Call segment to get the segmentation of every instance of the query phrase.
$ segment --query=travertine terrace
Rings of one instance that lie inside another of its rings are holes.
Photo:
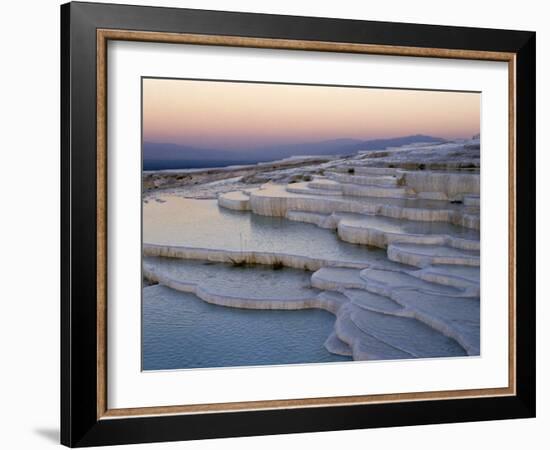
[[[192,293],[206,302],[236,308],[271,309],[323,309],[335,315],[334,329],[325,342],[327,351],[361,360],[480,355],[480,287],[479,276],[480,254],[480,209],[479,138],[467,141],[411,146],[359,153],[350,156],[300,161],[284,165],[250,166],[216,171],[214,180],[202,173],[199,183],[191,189],[177,183],[178,172],[168,173],[169,182],[163,181],[163,173],[147,174],[147,190],[153,182],[170,190],[155,190],[144,196],[144,278],[179,291]],[[217,198],[206,201],[205,224],[220,233],[216,236],[203,229],[193,238],[196,227],[183,218],[188,213],[181,197]],[[175,224],[167,239],[160,239],[154,232],[153,215]]]

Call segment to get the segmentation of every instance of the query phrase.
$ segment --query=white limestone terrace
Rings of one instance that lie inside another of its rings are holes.
[[[476,346],[475,323],[479,321],[479,301],[470,297],[460,297],[461,291],[455,288],[433,285],[402,273],[398,290],[392,290],[392,298],[377,294],[362,271],[356,269],[324,268],[312,274],[308,271],[258,265],[226,264],[168,258],[145,257],[143,269],[146,278],[175,290],[194,294],[205,302],[227,307],[266,310],[323,309],[335,315],[334,332],[328,336],[325,345],[328,351],[343,355],[350,355],[356,360],[391,359],[449,356],[462,356],[479,354],[479,345]],[[429,285],[438,296],[447,296],[454,305],[435,305],[433,316],[426,300],[426,292],[419,296],[418,286]],[[407,285],[406,279],[411,281],[412,285]]]
[[[393,261],[418,267],[426,267],[435,264],[459,265],[468,266],[479,266],[480,263],[479,252],[468,250],[461,250],[450,247],[431,245],[409,244],[398,243],[389,245],[387,250],[388,258]]]
[[[410,145],[401,147],[389,148],[376,152],[360,152],[360,155],[367,157],[361,160],[365,165],[373,167],[380,167],[397,168],[417,170],[429,169],[436,170],[446,170],[465,169],[474,171],[479,170],[480,164],[480,138],[477,136],[471,139],[434,144],[424,144]]]
[[[475,206],[466,206],[448,201],[417,198],[407,196],[401,193],[396,197],[386,197],[387,191],[370,191],[371,196],[343,194],[329,190],[312,189],[303,184],[294,183],[289,186],[269,183],[264,185],[259,189],[250,193],[248,205],[238,206],[240,210],[245,209],[250,210],[256,214],[267,216],[286,217],[289,211],[296,211],[325,214],[331,214],[335,212],[343,212],[382,216],[392,218],[431,222],[445,222],[473,229],[479,229],[479,208]],[[219,198],[221,205],[227,207],[228,203],[225,200],[228,194],[220,194]]]
[[[404,243],[443,245],[466,250],[479,250],[479,231],[441,222],[413,221],[366,214],[348,213],[341,213],[337,212],[330,214],[313,213],[301,211],[288,211],[286,215],[287,219],[300,222],[311,223],[323,228],[335,229],[340,239],[347,242],[385,248],[390,244],[397,242]]]
[[[302,270],[288,269],[274,269],[267,266],[257,265],[249,267],[238,264],[223,264],[200,261],[188,261],[176,259],[148,257],[144,259],[143,269],[146,278],[155,281],[179,291],[193,293],[206,302],[224,306],[230,306],[240,308],[263,309],[301,309],[321,306],[334,313],[338,308],[338,304],[331,302],[322,303],[316,301],[319,291],[311,287],[308,272]]]
[[[312,275],[312,286],[318,289],[339,292],[357,308],[366,309],[372,313],[411,318],[421,322],[426,326],[457,342],[468,355],[479,355],[479,285],[450,286],[443,281],[441,284],[429,282],[417,278],[415,271],[401,271],[374,269],[357,270],[340,268],[323,268]],[[411,333],[408,337],[416,339],[415,334]]]
[[[262,309],[324,309],[336,315],[334,329],[325,342],[327,351],[363,360],[480,355],[479,210],[479,139],[433,145],[416,145],[374,152],[360,152],[356,155],[292,167],[271,167],[267,170],[251,171],[221,184],[216,200],[185,199],[185,188],[155,193],[143,206],[144,276],[151,282],[157,282],[176,290],[192,293],[204,301],[228,307]],[[201,191],[201,182],[193,188],[210,196],[216,187],[205,174],[205,190]]]

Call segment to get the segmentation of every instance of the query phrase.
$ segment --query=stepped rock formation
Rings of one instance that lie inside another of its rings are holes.
[[[206,302],[233,308],[271,309],[323,309],[335,315],[334,329],[325,342],[326,349],[334,354],[351,356],[356,360],[392,359],[480,355],[479,208],[479,138],[468,141],[409,146],[376,151],[289,166],[269,164],[266,169],[237,168],[238,174],[227,169],[227,181],[219,191],[216,200],[196,200],[185,198],[186,187],[144,199],[144,278],[179,291],[192,293]],[[204,191],[215,192],[215,186],[206,178]],[[146,174],[162,186],[162,175]],[[174,175],[170,173],[168,185],[173,189]],[[215,171],[217,181],[221,172]]]

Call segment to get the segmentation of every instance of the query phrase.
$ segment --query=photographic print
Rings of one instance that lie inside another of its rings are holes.
[[[61,442],[68,446],[112,445],[526,418],[536,416],[535,281],[536,33],[527,31],[385,22],[75,2],[61,6],[61,218],[61,316]]]
[[[142,77],[142,370],[162,370],[431,358],[475,357],[480,355],[480,92],[413,90],[413,89]]]

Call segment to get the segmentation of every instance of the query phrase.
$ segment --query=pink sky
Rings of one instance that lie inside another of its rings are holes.
[[[451,92],[317,86],[155,79],[143,79],[143,135],[145,141],[180,144],[211,148],[252,148],[264,145],[311,142],[340,138],[365,139],[402,136],[414,134],[425,134],[449,139],[469,137],[480,132],[480,94]]]

